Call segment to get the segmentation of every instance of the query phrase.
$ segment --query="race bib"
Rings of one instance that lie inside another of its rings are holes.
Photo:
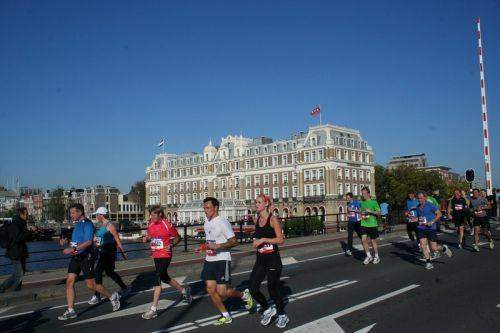
[[[356,219],[356,212],[351,211],[350,213],[349,211],[349,217],[354,219],[355,217]]]
[[[216,250],[210,249],[207,246],[206,252],[207,256],[215,256],[217,255]],[[207,244],[215,244],[215,241],[208,241],[207,239]]]
[[[462,211],[463,209],[463,205],[459,204],[455,204],[455,211]]]
[[[410,217],[416,217],[417,215],[416,211],[414,210],[410,210]]]
[[[486,216],[486,212],[483,210],[479,211],[476,211],[475,214],[477,217],[484,217]]]
[[[164,244],[162,239],[160,238],[152,238],[150,244],[151,249],[154,250],[160,250],[164,248]]]
[[[264,243],[258,250],[259,253],[262,254],[269,254],[274,252],[274,247],[273,245],[268,243]]]
[[[78,243],[77,245],[77,242],[70,242],[70,247],[75,248],[73,247],[77,247]]]
[[[427,224],[427,220],[426,217],[419,217],[418,220],[420,224]]]

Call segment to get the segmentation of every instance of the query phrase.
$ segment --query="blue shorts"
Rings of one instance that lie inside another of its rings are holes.
[[[436,242],[437,238],[437,234],[436,230],[430,229],[422,229],[418,228],[417,231],[417,236],[418,240],[425,238],[432,242]]]

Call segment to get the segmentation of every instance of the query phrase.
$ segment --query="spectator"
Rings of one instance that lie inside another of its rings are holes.
[[[18,209],[18,214],[7,227],[8,242],[7,246],[6,255],[11,261],[14,271],[14,273],[5,280],[0,286],[0,294],[11,288],[16,291],[21,289],[22,280],[26,270],[26,259],[29,257],[26,242],[32,238],[31,230],[27,229],[28,212],[26,207],[22,207]]]

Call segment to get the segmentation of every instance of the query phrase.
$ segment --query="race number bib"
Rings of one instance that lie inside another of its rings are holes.
[[[419,224],[427,224],[427,220],[426,217],[420,217],[418,218]]]
[[[274,247],[273,245],[268,243],[264,243],[258,250],[259,253],[262,254],[269,254],[274,252]]]
[[[162,250],[164,248],[164,244],[162,239],[160,238],[152,238],[150,244],[151,249],[154,250]]]
[[[70,247],[75,248],[73,247],[77,247],[78,243],[77,245],[77,242],[70,242]]]
[[[352,211],[350,212],[349,213],[349,217],[355,219],[357,214],[355,213],[357,212]]]
[[[206,252],[207,256],[215,256],[217,255],[216,250],[210,249],[207,246]],[[210,241],[206,240],[207,244],[215,244],[215,241]]]
[[[455,204],[455,211],[462,211],[463,209],[463,205],[461,204]]]
[[[486,212],[483,210],[479,210],[481,211],[476,211],[475,214],[477,217],[484,217],[486,216]]]

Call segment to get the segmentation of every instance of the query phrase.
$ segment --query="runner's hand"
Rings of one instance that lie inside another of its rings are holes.
[[[143,243],[147,243],[147,236],[142,236],[142,241]]]
[[[263,243],[262,239],[254,239],[253,242],[253,248],[257,248]]]
[[[128,257],[126,253],[124,252],[122,252],[122,256],[124,260],[128,260]]]
[[[63,253],[67,255],[72,254],[76,251],[72,248],[67,248],[63,250]]]

